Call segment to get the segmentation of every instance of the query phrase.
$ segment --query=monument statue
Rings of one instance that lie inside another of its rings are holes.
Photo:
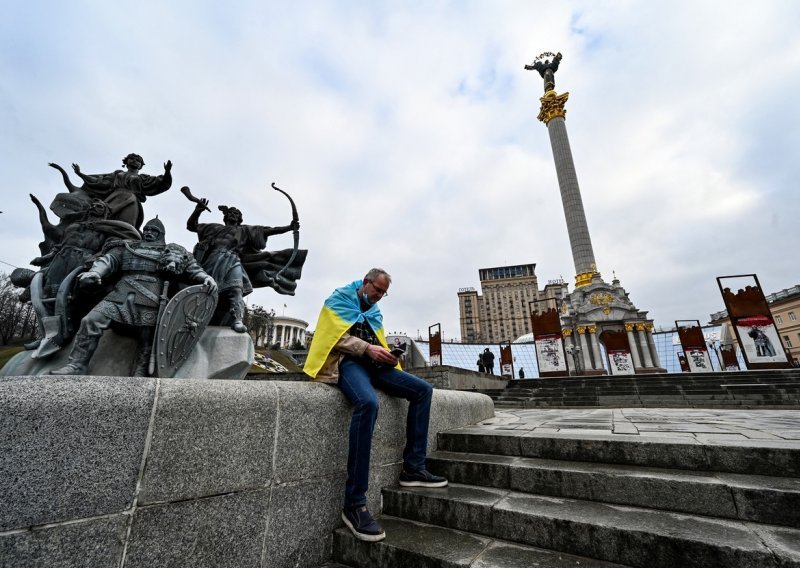
[[[557,70],[562,57],[561,53],[554,54],[551,52],[546,52],[539,55],[532,64],[524,66],[525,70],[536,70],[544,80],[544,93],[555,89],[554,74]]]
[[[40,358],[52,354],[66,344],[73,335],[74,324],[73,317],[78,312],[77,320],[92,306],[85,306],[81,314],[81,298],[72,296],[72,290],[77,274],[83,270],[85,264],[91,257],[100,252],[105,242],[110,239],[140,239],[141,235],[133,226],[122,221],[107,220],[111,208],[103,201],[96,198],[90,201],[82,217],[71,224],[63,221],[57,225],[50,223],[43,206],[35,196],[31,195],[31,199],[37,207],[45,239],[40,248],[49,252],[30,261],[32,265],[41,267],[38,273],[32,274],[30,280],[21,284],[29,287],[29,295],[38,319],[41,339],[25,346],[30,349],[36,349],[33,358]]]
[[[208,200],[195,198],[187,186],[180,190],[197,205],[187,221],[187,229],[198,234],[198,243],[194,249],[194,255],[205,271],[212,275],[219,287],[220,301],[218,307],[218,313],[212,321],[213,325],[229,325],[234,331],[242,333],[248,330],[243,322],[244,310],[243,297],[251,293],[255,287],[270,287],[280,294],[293,295],[300,277],[308,250],[298,250],[299,222],[293,201],[293,219],[290,224],[278,227],[243,224],[242,212],[236,207],[218,206],[223,215],[223,223],[198,223],[202,211],[208,211]],[[269,236],[290,232],[294,232],[294,248],[274,252],[264,251]],[[274,188],[292,198],[272,184]]]
[[[157,195],[166,191],[171,187],[172,179],[171,173],[172,163],[168,160],[164,165],[164,175],[154,176],[139,173],[145,164],[140,154],[130,153],[121,161],[126,170],[116,170],[112,173],[91,175],[83,174],[78,164],[72,165],[74,171],[85,183],[79,187],[72,184],[66,171],[59,165],[52,163],[48,164],[61,172],[65,184],[70,194],[59,194],[51,208],[60,218],[80,207],[75,203],[92,198],[102,198],[110,207],[109,219],[124,221],[140,229],[144,216],[142,205],[147,197]]]
[[[216,294],[216,283],[197,263],[189,252],[179,245],[165,242],[165,230],[161,221],[156,218],[148,222],[142,230],[143,240],[111,240],[106,243],[100,256],[96,258],[88,270],[77,277],[80,284],[98,286],[107,278],[119,275],[119,279],[111,290],[82,320],[74,341],[68,364],[50,372],[55,375],[82,375],[87,373],[90,360],[104,331],[113,324],[134,328],[140,335],[133,376],[148,376],[153,374],[155,359],[152,347],[154,330],[166,305],[170,287],[183,280],[204,285],[210,294]]]

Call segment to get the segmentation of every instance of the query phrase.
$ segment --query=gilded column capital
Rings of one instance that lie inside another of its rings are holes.
[[[588,326],[588,332],[591,334],[595,334],[597,330],[597,328],[595,325],[592,325]]]
[[[541,105],[540,112],[537,118],[547,125],[553,118],[560,117],[565,118],[566,110],[564,108],[569,96],[568,92],[559,95],[553,90],[549,90],[540,99]]]
[[[635,330],[635,324],[631,323],[625,323],[624,325],[626,332],[631,332]]]
[[[640,331],[645,331],[646,329],[646,324],[644,323],[638,323],[634,325],[636,325],[636,329]]]
[[[654,330],[654,325],[651,323],[646,323],[645,326],[645,328],[647,331],[652,333]]]
[[[573,331],[570,329],[566,329],[562,330],[562,336],[565,337],[569,337],[572,335]]]
[[[582,335],[586,333],[587,328],[584,326],[578,326],[577,328],[577,332]]]

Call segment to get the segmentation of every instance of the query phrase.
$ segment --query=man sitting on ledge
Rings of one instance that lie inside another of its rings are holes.
[[[392,278],[383,269],[372,268],[364,278],[335,290],[323,306],[303,371],[316,380],[337,385],[354,406],[349,432],[349,446],[343,520],[357,539],[373,542],[386,538],[383,529],[371,515],[366,506],[372,438],[378,411],[377,387],[390,396],[401,397],[409,401],[406,431],[406,444],[403,455],[403,467],[398,484],[407,487],[445,487],[447,479],[432,474],[426,470],[427,438],[433,387],[429,383],[400,369],[397,357],[390,352],[386,343],[381,314],[377,304],[387,293]]]

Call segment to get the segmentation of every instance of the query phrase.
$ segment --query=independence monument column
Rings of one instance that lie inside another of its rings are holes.
[[[554,77],[562,58],[562,53],[545,52],[538,56],[531,65],[526,65],[524,69],[537,71],[543,79],[544,87],[538,119],[547,126],[553,154],[576,274],[575,288],[562,303],[560,316],[563,336],[575,363],[570,370],[570,374],[630,374],[662,372],[655,347],[652,341],[653,321],[647,317],[647,312],[638,310],[630,300],[627,293],[615,276],[610,284],[605,282],[597,269],[565,123],[565,107],[569,93],[556,94]],[[576,333],[580,341],[568,341]]]
[[[537,57],[532,65],[526,65],[525,69],[538,71],[544,80],[544,95],[541,99],[541,109],[537,118],[547,126],[556,168],[558,180],[576,274],[576,288],[589,284],[596,273],[596,265],[576,172],[570,147],[565,121],[565,106],[570,93],[557,94],[555,90],[554,76],[562,57],[561,53],[555,54],[547,52]]]

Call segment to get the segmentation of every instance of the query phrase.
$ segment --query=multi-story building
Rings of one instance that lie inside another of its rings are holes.
[[[782,342],[790,356],[790,360],[796,365],[800,364],[800,284],[765,296]],[[726,309],[710,315],[712,325],[730,325]],[[734,337],[732,330],[729,337]]]
[[[561,299],[566,293],[566,284],[561,280],[551,281],[540,292],[535,271],[535,264],[518,265],[479,269],[481,293],[472,288],[463,288],[458,291],[461,337],[463,342],[479,342],[496,343],[514,340],[531,331],[530,314],[531,309],[537,309],[537,305],[530,306],[534,302],[542,302],[540,309],[557,306],[555,301],[545,304],[544,299]]]

